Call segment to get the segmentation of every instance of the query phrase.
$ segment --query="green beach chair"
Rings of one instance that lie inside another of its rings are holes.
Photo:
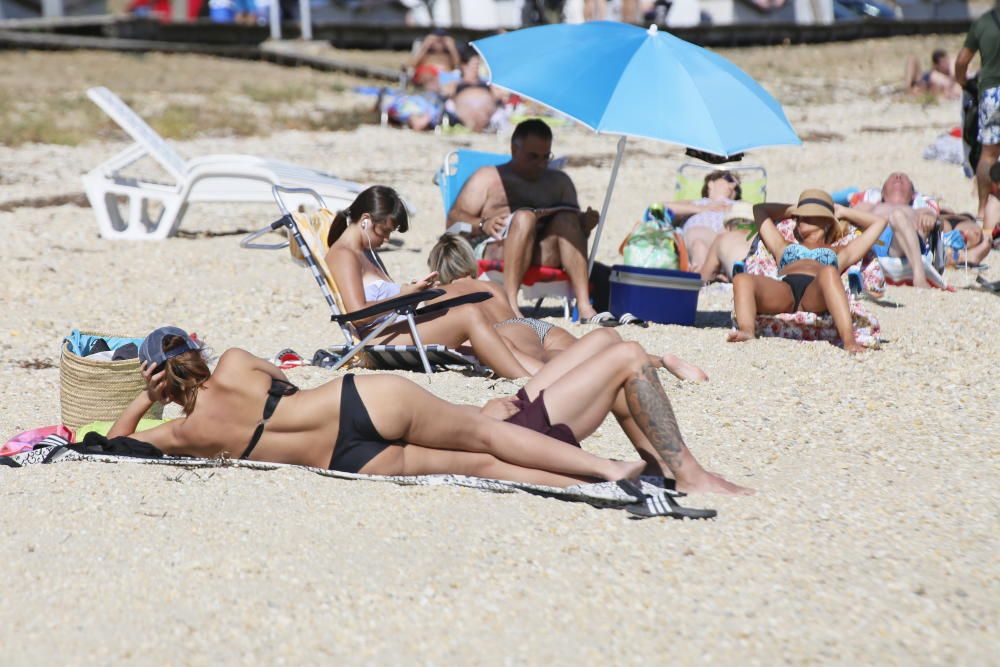
[[[729,171],[740,178],[741,199],[752,204],[762,203],[766,201],[766,195],[767,173],[764,167],[755,165],[725,166],[706,165],[694,163],[685,163],[678,170],[676,178],[675,193],[674,197],[675,201],[685,201],[702,199],[701,193],[705,177],[713,171],[722,170]]]

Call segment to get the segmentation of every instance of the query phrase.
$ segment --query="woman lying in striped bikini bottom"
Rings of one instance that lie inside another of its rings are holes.
[[[533,375],[546,363],[576,344],[579,339],[565,329],[543,320],[516,316],[502,287],[495,282],[476,280],[477,265],[471,246],[460,236],[446,234],[441,237],[429,253],[428,266],[438,277],[440,284],[449,286],[453,294],[459,294],[488,291],[494,296],[478,305],[493,323],[495,329],[518,362]],[[706,381],[708,376],[699,368],[672,354],[658,356],[649,354],[649,361],[655,367],[663,367],[681,380]],[[622,342],[621,335],[609,329],[602,329],[587,334],[593,341],[602,340],[607,347]]]

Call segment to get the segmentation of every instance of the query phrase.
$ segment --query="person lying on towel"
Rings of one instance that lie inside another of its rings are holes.
[[[476,410],[447,403],[404,378],[389,374],[339,377],[316,388],[299,391],[277,367],[239,348],[226,350],[214,371],[210,371],[197,344],[178,327],[162,327],[148,334],[140,349],[141,368],[148,387],[128,406],[110,430],[108,438],[132,435],[140,418],[154,402],[180,404],[186,416],[143,432],[138,438],[168,453],[207,458],[225,456],[326,468],[344,472],[386,475],[460,474],[560,487],[588,481],[636,478],[646,465],[643,461],[621,462],[600,458],[571,445],[510,423],[499,423]]]
[[[965,264],[980,265],[991,252],[991,238],[978,223],[972,213],[957,213],[943,208],[936,224],[924,224],[920,229],[922,236],[926,237],[938,229],[943,233],[942,240],[944,245],[945,261],[946,265],[959,266]]]
[[[521,426],[512,419],[500,422],[488,411],[444,402],[408,380],[387,373],[355,377],[349,374],[312,389],[299,391],[277,367],[237,347],[224,352],[214,372],[209,370],[196,343],[178,327],[162,327],[148,334],[139,351],[147,387],[121,414],[107,437],[132,436],[140,418],[154,402],[175,402],[183,408],[184,417],[143,432],[140,438],[169,454],[208,458],[225,456],[328,468],[344,472],[380,475],[459,474],[559,487],[597,480],[635,479],[647,466],[647,461],[621,462],[604,459],[538,431]],[[621,373],[631,384],[625,394],[628,412],[666,466],[684,474],[677,482],[684,488],[711,490],[729,483],[701,469],[680,438],[664,392],[648,362]],[[608,389],[608,379],[599,374],[589,382],[596,392]],[[551,375],[561,377],[558,367]]]

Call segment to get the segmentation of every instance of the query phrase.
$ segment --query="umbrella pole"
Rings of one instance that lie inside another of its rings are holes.
[[[617,152],[599,219],[588,262],[588,276],[593,267],[606,218],[617,175],[626,145],[626,136],[621,136],[617,145]]]

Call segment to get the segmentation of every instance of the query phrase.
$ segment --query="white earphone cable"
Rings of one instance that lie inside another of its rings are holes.
[[[363,219],[360,225],[368,244],[369,255],[373,262],[389,282],[392,282],[392,278],[390,277],[384,264],[379,256],[375,251],[368,232],[368,221]]]

